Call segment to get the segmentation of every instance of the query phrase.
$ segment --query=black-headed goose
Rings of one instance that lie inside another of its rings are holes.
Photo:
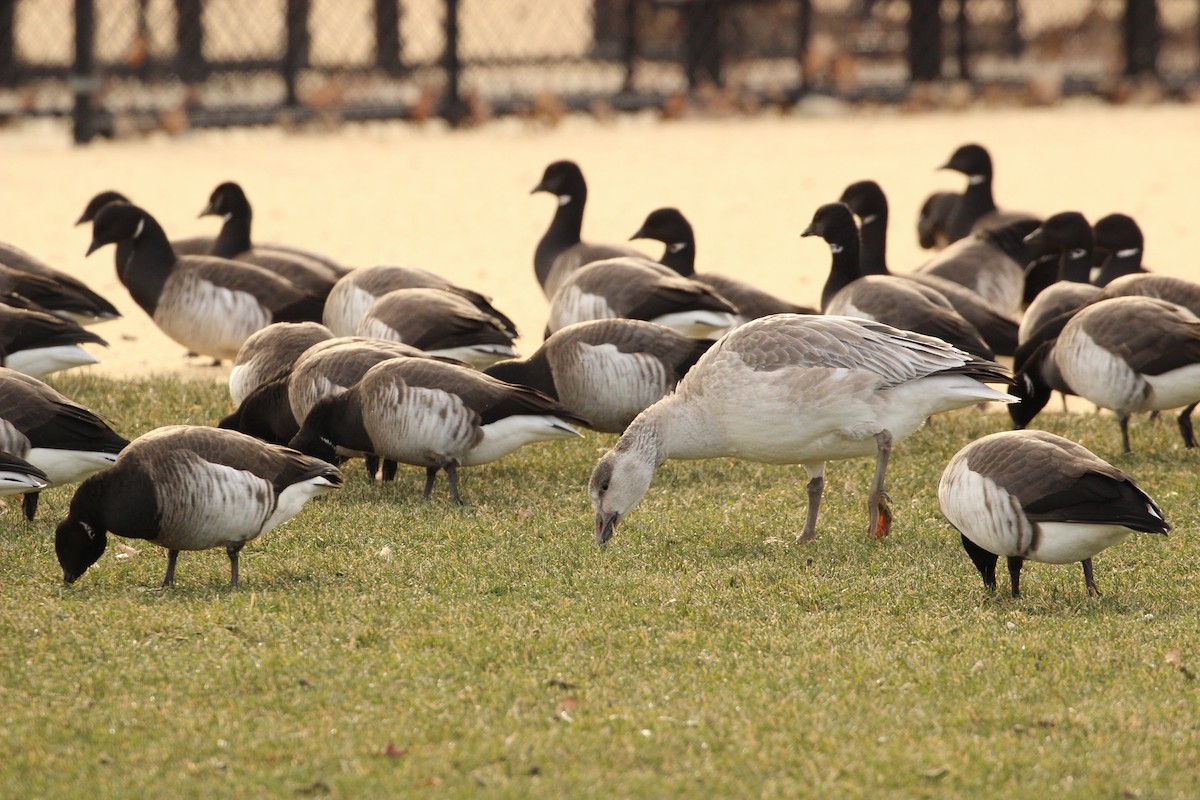
[[[941,250],[951,243],[948,234],[949,222],[961,197],[961,193],[944,191],[930,193],[919,210],[917,223],[918,243],[924,249]]]
[[[379,297],[364,313],[356,331],[359,336],[395,341],[410,345],[430,354],[459,360],[480,368],[516,355],[513,345],[513,337],[502,320],[481,311],[459,295],[439,289],[414,288],[394,290]]]
[[[423,497],[429,498],[437,471],[444,470],[449,478],[451,502],[460,504],[457,468],[488,463],[508,455],[525,444],[581,436],[569,423],[587,424],[585,420],[549,397],[526,387],[509,384],[465,367],[430,359],[401,357],[377,363],[347,392],[318,401],[308,413],[291,446],[319,457],[331,457],[338,448],[427,468]]]
[[[245,398],[259,386],[291,373],[301,355],[315,344],[334,338],[332,332],[322,324],[315,322],[281,322],[271,324],[248,337],[239,350],[229,376],[230,395],[235,405],[241,404]]]
[[[1020,343],[1026,343],[1040,326],[1062,314],[1077,310],[1099,298],[1102,290],[1088,282],[1092,267],[1094,238],[1091,227],[1084,216],[1077,212],[1060,212],[1046,219],[1043,224],[1029,234],[1025,240],[1028,245],[1042,252],[1055,254],[1058,259],[1058,279],[1035,296],[1022,317],[1018,334]]]
[[[737,279],[718,274],[695,272],[696,243],[692,226],[680,211],[674,208],[661,208],[651,212],[631,239],[648,239],[662,242],[666,248],[658,262],[683,276],[707,285],[731,303],[736,309],[741,322],[777,313],[819,314],[816,309],[790,302]]]
[[[300,290],[283,278],[253,265],[209,256],[177,256],[161,227],[148,212],[126,203],[110,203],[99,211],[93,223],[93,235],[88,254],[109,243],[132,242],[132,248],[121,279],[135,301],[169,337],[195,353],[219,359],[233,359],[250,334],[274,322],[320,321],[323,301]]]
[[[482,312],[498,319],[513,337],[517,337],[517,330],[512,320],[494,307],[488,297],[472,290],[461,287],[434,273],[414,267],[381,265],[356,269],[338,281],[326,300],[323,322],[337,336],[355,336],[364,313],[377,299],[390,292],[402,289],[438,289],[453,293],[465,299]]]
[[[1093,270],[1092,283],[1103,288],[1119,277],[1149,272],[1142,265],[1144,253],[1144,237],[1140,227],[1133,218],[1125,214],[1113,213],[1099,219],[1093,225],[1095,248],[1099,269]]]
[[[971,143],[960,146],[940,168],[959,172],[967,178],[968,184],[957,203],[949,220],[946,233],[950,243],[965,238],[974,231],[1002,226],[1019,219],[1035,219],[1026,212],[1002,211],[996,207],[993,196],[993,165],[989,152],[980,144]]]
[[[27,252],[10,244],[0,243],[0,292],[14,291],[46,310],[82,325],[88,325],[119,318],[120,314],[112,304],[77,278],[51,267]]]
[[[45,473],[51,486],[73,483],[112,465],[128,441],[113,431],[97,414],[67,398],[41,381],[10,369],[0,367],[0,450],[26,460]],[[24,511],[26,518],[32,520],[36,513],[38,494],[30,493],[25,496]]]
[[[829,275],[822,292],[821,304],[823,313],[856,317],[876,321],[902,329],[936,337],[982,358],[989,359],[994,355],[977,330],[964,319],[940,293],[923,285],[890,275],[861,275],[859,234],[851,211],[845,204],[838,202],[820,206],[801,236],[818,236],[828,244],[832,257]]]
[[[561,402],[588,420],[594,430],[613,433],[622,432],[637,414],[674,389],[676,384],[712,343],[708,340],[691,338],[656,323],[627,319],[605,319],[575,323],[553,333],[536,352],[525,358],[498,362],[484,370],[487,374],[505,381],[534,388]]]
[[[15,494],[22,494],[47,488],[50,480],[44,471],[24,460],[6,452],[0,451],[0,496],[7,496]]]
[[[534,255],[535,275],[546,297],[553,298],[560,285],[579,268],[594,261],[625,256],[645,257],[644,253],[626,245],[616,244],[594,244],[581,241],[582,222],[587,196],[587,187],[581,170],[575,162],[563,160],[551,163],[531,193],[546,192],[557,198],[557,209],[549,227],[537,245]]]
[[[887,534],[891,524],[890,502],[883,484],[893,444],[913,433],[929,415],[988,401],[1011,401],[1011,397],[984,382],[1009,383],[1008,371],[994,362],[978,359],[939,340],[853,317],[776,315],[747,323],[725,335],[693,366],[674,391],[640,414],[608,453],[595,466],[588,490],[595,510],[595,539],[603,546],[650,486],[655,469],[670,458],[698,459],[730,456],[759,462],[802,465],[809,476],[807,517],[797,541],[813,539],[824,482],[825,462],[875,454],[878,460],[868,497],[869,533],[878,538]]]
[[[168,564],[162,587],[172,587],[178,553],[225,547],[231,566],[231,589],[239,584],[239,553],[246,544],[295,516],[309,499],[341,486],[342,474],[332,465],[281,446],[268,444],[238,432],[198,426],[169,426],[150,431],[132,442],[110,469],[83,482],[74,493],[68,516],[57,527],[55,547],[65,583],[73,583],[105,552],[108,533],[149,541],[168,550]]]
[[[37,378],[61,370],[98,363],[99,359],[82,347],[83,343],[108,346],[105,340],[74,322],[43,311],[6,305],[5,298],[0,298],[0,365]]]
[[[967,445],[952,458],[941,476],[937,494],[942,511],[961,535],[962,544],[989,589],[996,589],[996,566],[999,556],[1006,556],[1013,598],[1019,596],[1021,570],[1025,560],[1055,564],[1081,562],[1088,591],[1097,594],[1091,557],[1136,532],[1165,534],[1171,529],[1158,506],[1130,477],[1075,442],[1043,431],[1019,431],[991,434]]]
[[[962,285],[980,295],[992,306],[1002,313],[1018,317],[1027,301],[1026,292],[1026,270],[1034,256],[1023,239],[1039,225],[1038,220],[1022,219],[994,229],[977,232],[948,246],[917,268],[916,273],[931,274]]]
[[[659,323],[686,335],[704,337],[727,330],[738,323],[736,310],[731,303],[704,284],[681,276],[666,267],[642,257],[623,257],[592,262],[577,270],[563,282],[551,300],[546,335],[573,323],[594,319],[617,318],[640,319]]]

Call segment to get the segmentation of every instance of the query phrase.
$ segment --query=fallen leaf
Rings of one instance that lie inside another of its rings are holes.
[[[1173,648],[1167,652],[1164,658],[1165,663],[1178,668],[1182,666],[1182,657],[1180,648]]]
[[[558,719],[567,722],[574,722],[571,713],[577,706],[578,702],[576,696],[569,695],[562,698],[557,704],[555,710],[555,714]]]
[[[407,755],[409,751],[407,748],[399,748],[394,743],[389,741],[384,751],[385,756],[393,759],[400,758]]]
[[[120,543],[116,543],[115,547],[117,551],[116,558],[120,559],[129,558],[137,555],[138,550]]]
[[[380,558],[386,561],[390,561],[393,556],[393,551],[390,545],[382,547],[379,553]]]

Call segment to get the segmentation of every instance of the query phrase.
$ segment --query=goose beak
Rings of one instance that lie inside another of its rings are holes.
[[[213,207],[212,203],[208,202],[204,207],[200,213],[199,212],[198,218],[201,218],[205,216],[214,215],[218,213]]]
[[[90,256],[94,252],[105,244],[105,243],[93,239],[90,243],[85,254],[85,257]]]
[[[604,548],[608,541],[616,531],[620,515],[615,512],[607,514],[603,512],[597,512],[595,519],[595,534],[596,542],[599,547]]]
[[[71,573],[64,570],[63,575],[63,582],[64,586],[73,584],[80,577],[81,573]]]
[[[74,225],[78,226],[91,221],[91,219],[87,211],[86,211],[75,221]]]
[[[551,190],[542,182],[539,182],[536,186],[531,189],[530,194],[534,194],[540,192],[546,192]]]
[[[811,236],[818,235],[816,231],[814,230],[812,225],[808,225],[800,234],[801,237],[807,237]]]
[[[629,241],[646,238],[651,238],[646,235],[644,228],[639,228],[638,231],[629,237]]]

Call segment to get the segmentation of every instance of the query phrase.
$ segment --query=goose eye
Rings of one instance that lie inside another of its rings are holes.
[[[609,481],[603,481],[600,486],[600,490],[602,493],[608,491],[609,487]]]

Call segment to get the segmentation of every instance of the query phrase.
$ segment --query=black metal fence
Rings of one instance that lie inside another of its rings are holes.
[[[769,103],[788,104],[815,92],[855,101],[910,99],[914,88],[952,83],[969,96],[1005,91],[1044,103],[1064,93],[1121,91],[1131,77],[1162,92],[1191,92],[1200,80],[1200,0],[516,0],[0,0],[0,119],[31,115],[71,116],[76,141],[141,129],[359,120],[444,118],[455,124],[475,122],[499,113],[551,118],[570,109],[625,110],[660,108],[666,115],[694,107],[715,114]]]

